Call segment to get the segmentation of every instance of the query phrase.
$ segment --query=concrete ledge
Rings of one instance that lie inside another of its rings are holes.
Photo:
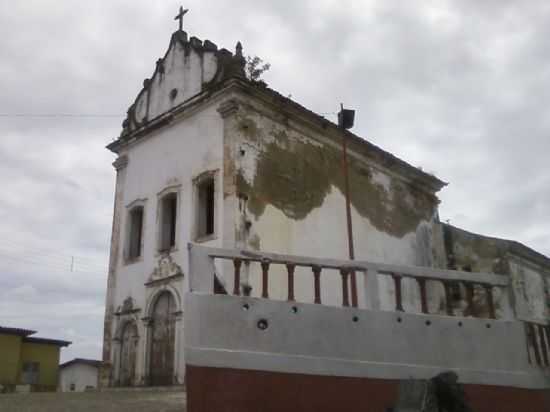
[[[428,379],[443,371],[453,370],[459,374],[461,383],[540,389],[550,387],[548,376],[540,370],[529,366],[523,326],[520,322],[424,315],[328,307],[320,305],[291,303],[252,298],[188,293],[186,297],[185,320],[186,339],[185,356],[187,365],[226,368],[242,368],[250,370],[294,373],[298,374],[386,379]],[[267,323],[267,328],[262,329],[261,321]]]

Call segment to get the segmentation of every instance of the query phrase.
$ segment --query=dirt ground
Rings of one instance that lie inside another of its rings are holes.
[[[186,397],[184,391],[117,391],[115,392],[55,393],[6,394],[0,394],[0,412],[90,412],[94,411],[107,412],[185,412]]]

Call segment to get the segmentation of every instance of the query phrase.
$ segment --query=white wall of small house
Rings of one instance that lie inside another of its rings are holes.
[[[59,389],[63,392],[68,392],[72,391],[81,392],[89,388],[98,388],[98,368],[87,364],[79,363],[74,363],[60,369],[59,380]],[[71,385],[74,385],[74,390],[71,390]]]

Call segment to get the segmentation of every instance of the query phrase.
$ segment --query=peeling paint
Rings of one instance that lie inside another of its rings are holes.
[[[290,218],[296,220],[304,220],[313,209],[321,207],[326,196],[335,188],[344,194],[344,183],[340,150],[331,146],[317,144],[307,139],[290,136],[286,130],[273,130],[266,135],[251,118],[242,118],[237,124],[237,132],[252,143],[262,142],[257,154],[256,170],[251,181],[246,179],[246,174],[241,168],[237,172],[237,191],[249,197],[248,210],[258,219],[263,213],[267,204],[271,204]],[[434,214],[436,206],[435,198],[393,178],[387,189],[380,179],[373,176],[374,172],[369,168],[355,159],[350,159],[350,182],[351,202],[360,215],[368,219],[379,230],[397,237],[402,237],[408,233],[414,232],[422,221],[430,221]]]
[[[450,256],[449,263],[449,268],[474,272],[480,272],[504,274],[510,274],[510,270],[509,263],[506,256],[507,248],[506,241],[477,235],[458,229],[448,225],[444,225],[444,231],[445,241],[447,252]]]
[[[248,241],[249,246],[253,249],[256,250],[261,250],[261,240],[258,234],[253,234]]]

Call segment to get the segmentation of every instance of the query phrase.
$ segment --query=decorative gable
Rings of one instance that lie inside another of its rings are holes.
[[[138,95],[135,101],[128,110],[127,117],[123,123],[122,139],[145,126],[151,121],[168,112],[192,98],[210,89],[215,85],[230,77],[245,78],[245,60],[242,54],[242,45],[238,43],[234,54],[225,49],[218,50],[217,46],[209,40],[202,41],[194,36],[188,39],[187,32],[179,30],[172,35],[168,49],[164,57],[157,60],[155,70],[151,78],[143,80],[143,88]]]

